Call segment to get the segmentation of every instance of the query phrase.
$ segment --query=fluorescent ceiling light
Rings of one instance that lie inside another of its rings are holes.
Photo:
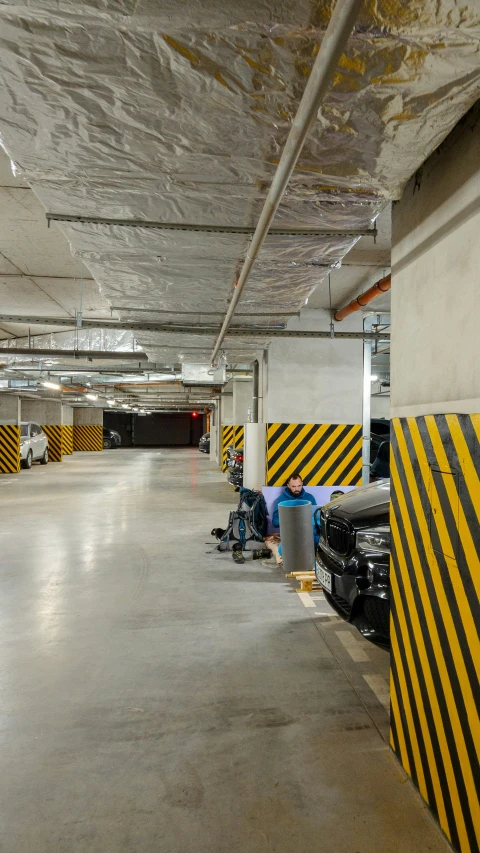
[[[122,408],[126,409],[130,408],[129,404],[124,403],[120,405],[122,405]]]
[[[55,390],[61,390],[61,388],[60,384],[49,381],[43,381],[42,383],[44,387]]]
[[[371,375],[371,382],[376,382],[378,380],[378,376],[374,374],[375,375]]]
[[[98,398],[98,394],[88,393],[84,395],[87,399],[96,401]]]

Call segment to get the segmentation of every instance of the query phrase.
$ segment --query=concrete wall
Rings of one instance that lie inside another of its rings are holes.
[[[14,425],[20,423],[21,419],[21,415],[20,398],[12,395],[2,394],[0,397],[0,424],[9,424]]]
[[[99,408],[95,408],[74,408],[74,425],[103,425],[103,410]]]
[[[253,388],[253,380],[233,379],[233,423],[239,425],[245,424],[248,419],[248,411],[252,408]]]
[[[371,396],[371,418],[390,418],[390,395],[382,395],[381,397],[377,396]]]
[[[274,338],[270,346],[268,356],[268,398],[264,405],[264,420],[269,422],[292,423],[362,423],[363,345],[362,340],[298,339]],[[329,312],[322,310],[302,311],[302,318],[289,322],[288,329],[329,330],[330,320]],[[342,331],[362,331],[363,316],[352,316],[336,326]]]
[[[444,413],[448,412],[471,413],[480,411],[480,371],[479,344],[480,312],[479,288],[480,250],[480,121],[470,114],[470,119],[457,129],[408,184],[400,201],[393,206],[392,261],[392,339],[391,344],[392,416]]]

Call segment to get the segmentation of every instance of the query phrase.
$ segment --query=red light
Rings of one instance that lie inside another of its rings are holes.
[[[198,413],[195,411],[193,412],[192,413],[192,417],[198,417]]]

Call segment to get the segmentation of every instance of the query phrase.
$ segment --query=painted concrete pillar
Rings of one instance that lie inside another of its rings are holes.
[[[227,448],[234,443],[233,397],[233,382],[229,381],[223,388],[220,398],[219,413],[220,411],[220,464],[223,471],[226,471]]]
[[[99,408],[91,408],[74,408],[73,417],[73,451],[103,451],[103,410]]]
[[[243,425],[248,422],[248,414],[252,407],[253,383],[251,380],[239,379],[233,379],[233,422],[237,425]]]
[[[63,428],[62,433],[63,451],[63,455],[71,455],[73,452],[73,408],[70,406],[62,406],[62,420]]]
[[[268,354],[267,399],[263,400],[264,419],[268,419],[266,433],[267,485],[283,485],[292,472],[299,470],[306,485],[360,485],[362,480],[363,345],[361,340],[275,338],[271,343]],[[288,329],[329,331],[330,323],[329,313],[321,310],[308,310],[288,324]],[[341,330],[360,332],[363,328],[363,316],[353,316],[341,322]]]
[[[0,474],[12,474],[19,473],[20,469],[20,426],[21,420],[20,401],[19,397],[2,394],[0,398]]]
[[[244,465],[243,483],[245,487],[252,489],[260,489],[266,484],[266,470],[265,437],[266,425],[263,423],[245,423],[245,432]]]
[[[48,439],[48,456],[50,462],[61,462],[63,453],[62,424],[62,405],[60,401],[52,400],[38,400],[22,399],[21,404],[22,421],[31,421],[40,425],[46,434]]]
[[[480,831],[475,787],[478,771],[476,750],[479,736],[477,667],[480,658],[478,632],[478,595],[480,588],[480,365],[478,339],[480,320],[478,273],[480,266],[480,125],[478,108],[466,117],[411,180],[393,211],[391,376],[392,398],[391,465],[392,595],[391,744],[399,760],[430,807],[455,849],[464,853],[479,849]]]

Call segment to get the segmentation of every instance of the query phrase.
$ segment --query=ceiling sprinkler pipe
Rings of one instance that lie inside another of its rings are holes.
[[[334,318],[335,321],[340,322],[348,316],[364,307],[381,294],[389,291],[391,287],[391,275],[389,275],[376,282],[373,286],[353,300],[346,306],[335,313]]]
[[[337,0],[336,4],[316,58],[296,115],[290,131],[261,214],[246,256],[233,296],[212,354],[212,363],[214,363],[227,333],[238,303],[256,259],[261,249],[271,224],[301,152],[311,125],[315,119],[338,65],[339,60],[353,28],[359,12],[363,4],[363,0]]]

